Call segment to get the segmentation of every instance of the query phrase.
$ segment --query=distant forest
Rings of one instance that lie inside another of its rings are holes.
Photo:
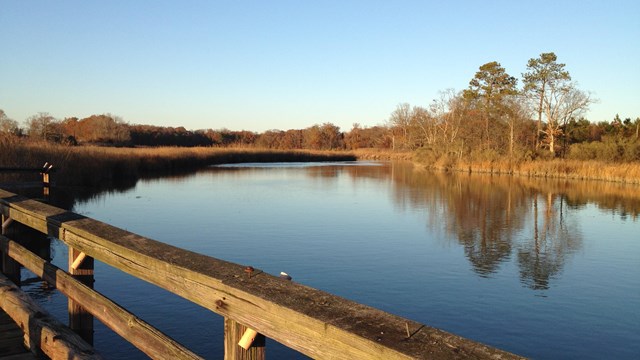
[[[350,130],[344,132],[330,121],[303,129],[271,130],[260,133],[248,131],[215,130],[211,129],[191,131],[181,127],[164,127],[148,125],[130,125],[117,116],[109,114],[95,115],[81,119],[71,117],[59,120],[46,113],[39,113],[28,118],[23,127],[0,109],[0,136],[57,143],[73,146],[87,144],[109,146],[146,147],[168,146],[189,147],[203,146],[278,149],[340,150],[377,149],[420,152],[422,157],[434,161],[449,158],[454,161],[462,159],[487,161],[508,158],[518,161],[561,157],[582,160],[625,161],[640,161],[640,117],[621,119],[617,114],[609,121],[593,123],[582,116],[595,100],[590,94],[579,89],[562,63],[558,63],[555,53],[543,53],[537,58],[530,59],[521,80],[522,86],[518,86],[518,79],[508,74],[498,62],[490,62],[481,66],[469,83],[468,88],[461,91],[447,90],[425,107],[401,103],[391,112],[386,124],[369,127],[354,124]]]

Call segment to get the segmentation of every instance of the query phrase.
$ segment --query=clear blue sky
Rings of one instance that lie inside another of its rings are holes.
[[[185,127],[190,130],[227,128],[233,130],[299,129],[329,121],[348,131],[355,122],[367,127],[384,123],[398,103],[426,106],[445,88],[464,89],[481,64],[498,60],[508,73],[520,79],[528,60],[544,52],[555,52],[582,89],[599,99],[585,116],[592,121],[611,120],[618,112],[622,118],[640,116],[640,1],[603,0],[555,1],[276,1],[88,1],[0,0],[0,108],[19,123],[39,112],[48,112],[57,118],[107,113],[121,116],[127,123]]]

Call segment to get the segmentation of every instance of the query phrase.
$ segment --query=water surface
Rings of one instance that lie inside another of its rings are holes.
[[[631,359],[640,357],[640,188],[597,182],[548,181],[485,175],[457,175],[419,171],[404,163],[251,164],[211,167],[189,176],[141,181],[130,190],[106,194],[75,204],[76,212],[166,243],[218,258],[258,268],[275,275],[284,270],[298,282],[512,352],[532,358]],[[95,288],[203,356],[212,358],[222,358],[222,317],[97,262]],[[96,322],[95,347],[109,358],[145,358],[141,354]],[[26,287],[55,313],[64,318],[66,299],[34,283]],[[295,358],[301,356],[270,341],[267,350],[270,358]],[[54,262],[66,267],[66,250],[59,242],[53,241]]]

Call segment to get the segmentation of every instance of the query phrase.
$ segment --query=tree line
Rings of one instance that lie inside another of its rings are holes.
[[[584,118],[584,114],[595,100],[590,93],[581,90],[566,69],[566,65],[558,62],[555,54],[551,52],[529,60],[521,79],[523,85],[518,88],[518,79],[512,76],[496,61],[481,65],[466,89],[459,92],[452,90],[445,91],[427,107],[400,104],[390,116],[391,128],[394,132],[394,146],[420,151],[434,161],[443,157],[452,159],[491,160],[505,157],[517,161],[539,158],[569,157],[582,160],[595,159],[614,161],[627,160],[640,160],[640,118],[622,120],[617,114],[611,122],[593,123]]]
[[[166,127],[147,125],[129,125],[118,116],[110,114],[94,115],[81,119],[71,117],[59,120],[47,113],[38,113],[26,119],[23,128],[0,109],[0,134],[69,145],[94,144],[109,146],[181,146],[256,147],[272,149],[349,150],[371,148],[420,152],[432,161],[443,158],[477,160],[491,160],[507,157],[516,161],[540,158],[568,157],[582,160],[597,159],[613,161],[628,160],[640,160],[640,119],[621,118],[617,115],[610,121],[594,123],[582,117],[595,100],[590,93],[580,90],[563,63],[559,63],[555,54],[550,51],[528,61],[525,73],[518,79],[512,76],[496,61],[481,65],[465,90],[445,90],[427,106],[412,106],[406,103],[399,104],[391,113],[385,124],[369,127],[356,124],[348,131],[341,131],[339,127],[329,122],[314,125],[305,129],[269,130],[262,133],[222,129],[188,130],[183,127]]]
[[[158,146],[172,146],[187,147],[206,146],[229,147],[255,147],[286,150],[290,149],[339,150],[366,148],[389,148],[389,141],[385,140],[389,133],[388,126],[378,126],[363,128],[356,124],[350,132],[345,133],[337,126],[329,122],[297,130],[270,130],[260,133],[245,130],[235,131],[224,129],[215,130],[211,129],[191,131],[183,127],[166,127],[150,125],[131,125],[124,122],[120,117],[110,114],[94,115],[81,119],[74,117],[57,120],[48,113],[42,112],[29,117],[25,122],[24,127],[20,127],[18,122],[10,118],[0,108],[0,133],[2,137],[16,137],[34,141],[43,141],[68,145],[137,146],[151,147]]]

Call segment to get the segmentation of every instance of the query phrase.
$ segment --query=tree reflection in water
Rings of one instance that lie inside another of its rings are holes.
[[[582,237],[576,224],[571,222],[570,216],[567,216],[567,208],[564,195],[549,193],[545,195],[535,193],[532,197],[533,227],[533,238],[529,237],[518,246],[518,261],[522,283],[533,290],[545,290],[549,288],[550,280],[562,270],[566,256],[580,249],[582,245]],[[538,205],[542,202],[542,208]]]
[[[626,186],[619,184],[582,181],[553,180],[495,175],[455,174],[418,170],[409,164],[394,163],[390,172],[394,185],[394,200],[398,206],[424,209],[427,217],[427,224],[431,230],[439,229],[463,246],[465,255],[478,275],[482,277],[491,277],[500,271],[501,265],[512,258],[516,257],[522,285],[534,290],[545,290],[551,287],[552,280],[560,274],[566,261],[582,247],[582,236],[571,210],[593,202],[600,208],[620,214],[621,218],[637,221],[640,213],[640,193],[637,186]],[[381,175],[376,169],[372,169],[372,177]],[[360,178],[367,169],[360,168],[358,174]]]
[[[348,173],[357,187],[357,182],[372,179],[389,183],[393,192],[393,199],[397,206],[411,210],[419,209],[426,217],[426,223],[430,230],[445,232],[443,238],[450,239],[461,246],[475,273],[481,277],[493,277],[500,271],[503,264],[514,259],[519,268],[520,279],[523,285],[534,290],[545,290],[550,288],[572,254],[581,249],[583,240],[573,209],[579,209],[589,204],[618,215],[625,221],[638,221],[640,214],[640,186],[590,181],[552,180],[501,175],[433,172],[421,170],[406,162],[396,162],[385,165],[358,162],[342,166],[309,166],[298,164],[291,165],[305,168],[308,175],[321,181],[335,181],[338,174]],[[53,204],[65,208],[72,209],[76,201],[86,201],[105,191],[110,192],[126,191],[128,185],[121,188],[99,189],[54,189],[51,199]],[[225,169],[226,176],[233,176],[232,169],[239,171],[265,171],[248,167]],[[177,174],[169,178],[177,182],[185,181],[192,174]],[[200,171],[219,172],[218,168],[208,168]]]

